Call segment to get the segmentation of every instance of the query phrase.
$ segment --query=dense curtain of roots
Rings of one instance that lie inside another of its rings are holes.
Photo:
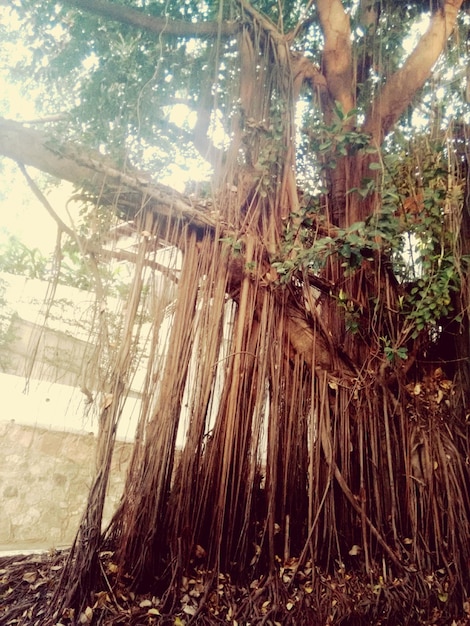
[[[286,160],[293,121],[283,116],[284,139],[266,174],[272,182],[267,193],[261,193],[263,181],[252,174],[250,160],[272,140],[258,133],[247,157],[241,138],[236,150],[239,163],[226,170],[227,192],[221,192],[220,208],[239,228],[241,251],[217,237],[180,233],[179,247],[183,256],[166,355],[149,385],[158,387],[154,405],[145,413],[121,507],[107,536],[117,546],[119,563],[138,587],[158,578],[164,588],[173,587],[188,567],[198,565],[215,574],[223,570],[250,580],[296,558],[317,564],[329,572],[344,567],[390,578],[409,572],[444,572],[450,586],[463,590],[470,556],[467,447],[461,412],[456,406],[456,388],[443,370],[429,366],[418,381],[414,369],[386,368],[378,355],[380,336],[399,332],[400,319],[396,312],[397,287],[381,267],[367,264],[351,278],[343,278],[343,284],[360,302],[379,294],[379,303],[370,316],[368,333],[347,336],[343,347],[323,330],[326,323],[340,334],[345,325],[334,300],[314,295],[307,284],[277,289],[265,281],[266,247],[278,241],[280,207],[289,200],[286,188],[293,164],[278,168]],[[284,114],[282,108],[273,112],[271,96],[289,93],[288,69],[279,62],[268,75],[268,60],[260,58],[256,67],[266,95],[249,114],[254,125]],[[333,263],[325,269],[332,281],[341,270]],[[176,449],[177,432],[185,432],[183,449]],[[303,301],[308,298],[314,303],[306,314]],[[271,55],[279,49],[264,45]]]
[[[176,591],[181,576],[193,566],[214,574],[225,572],[248,581],[275,574],[280,565],[297,558],[298,568],[308,561],[328,572],[352,569],[389,580],[418,573],[421,581],[439,569],[450,590],[456,588],[463,597],[470,558],[470,527],[468,447],[461,399],[450,375],[437,367],[407,368],[404,363],[388,367],[380,353],[380,337],[399,333],[398,288],[380,262],[368,262],[352,277],[342,277],[344,287],[366,310],[372,300],[377,302],[360,334],[344,334],[344,321],[332,294],[319,294],[304,281],[280,286],[269,279],[269,253],[280,244],[285,216],[296,209],[293,145],[293,80],[281,43],[256,32],[241,32],[240,53],[251,59],[250,70],[241,76],[241,100],[245,124],[238,120],[219,196],[215,200],[221,215],[221,232],[204,234],[189,228],[173,227],[157,217],[151,227],[152,241],[172,240],[182,256],[171,309],[166,300],[155,304],[146,387],[128,479],[120,506],[106,534],[106,544],[114,548],[122,576],[129,576],[136,587],[159,585],[162,590]],[[80,537],[100,523],[101,508],[91,520],[90,514],[104,496],[102,481],[92,493]],[[338,285],[341,266],[333,261],[324,271],[323,279]],[[127,346],[116,366],[117,380],[122,378]],[[222,236],[227,223],[235,234],[231,242]],[[112,439],[103,439],[107,461]],[[273,138],[276,123],[283,133]],[[106,478],[109,464],[100,469]],[[463,221],[457,217],[457,233]]]
[[[159,363],[149,384],[158,388],[154,403],[143,416],[123,500],[107,537],[117,547],[119,563],[138,587],[158,578],[165,588],[192,565],[252,578],[275,569],[293,557],[309,560],[330,572],[339,567],[357,568],[394,578],[406,571],[444,571],[452,583],[464,585],[470,550],[468,544],[470,512],[466,494],[469,487],[465,434],[453,406],[453,385],[438,368],[418,383],[396,379],[388,384],[374,370],[353,378],[332,375],[293,352],[284,300],[276,290],[264,288],[256,274],[247,270],[242,276],[235,305],[226,293],[234,272],[227,248],[212,238],[182,234],[183,258],[166,354],[158,354]],[[255,246],[247,242],[247,260],[259,260]],[[184,429],[183,449],[176,448],[177,432]],[[161,323],[163,313],[154,317]]]

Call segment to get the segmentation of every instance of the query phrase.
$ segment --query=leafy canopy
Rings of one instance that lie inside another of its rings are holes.
[[[151,170],[157,178],[169,163],[209,156],[209,139],[220,148],[232,135],[232,122],[237,110],[239,63],[236,27],[246,19],[242,4],[234,2],[116,2],[111,3],[163,21],[160,30],[143,28],[75,8],[73,2],[15,0],[2,12],[10,18],[2,25],[3,49],[9,51],[10,77],[36,96],[38,109],[43,116],[60,114],[61,118],[56,124],[63,137],[74,138],[110,154],[122,164],[130,163]],[[379,14],[376,24],[367,26],[358,0],[343,3],[352,18],[351,29],[357,66],[357,108],[359,120],[388,75],[402,65],[413,44],[413,33],[423,29],[437,2],[369,2]],[[450,109],[454,115],[468,115],[462,92],[467,63],[465,40],[470,18],[462,11],[450,56],[438,64],[428,87],[415,101],[402,122],[402,132],[409,136],[412,126],[446,123]],[[314,6],[306,14],[304,3],[293,0],[281,2],[257,2],[255,7],[284,33],[299,29],[291,46],[321,66],[323,38]],[[311,142],[312,133],[318,138],[320,118],[318,103],[310,90],[302,96],[298,114],[302,119],[298,129],[299,165],[307,178],[316,170],[318,145]],[[210,36],[196,36],[194,25],[202,22],[212,27]],[[179,34],[168,34],[168,24],[175,19],[179,26]],[[226,25],[231,25],[234,33],[226,35]],[[403,136],[396,135],[396,140],[403,143]]]

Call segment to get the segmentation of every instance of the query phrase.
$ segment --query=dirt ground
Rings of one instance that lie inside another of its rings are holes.
[[[353,573],[339,573],[334,576],[328,576],[308,566],[301,571],[296,566],[295,559],[289,564],[280,568],[275,576],[261,578],[246,587],[233,584],[228,576],[219,573],[215,584],[207,585],[207,572],[195,570],[193,576],[182,578],[177,596],[171,599],[158,597],[151,592],[136,594],[125,585],[126,578],[118,577],[112,551],[100,554],[101,579],[87,606],[79,615],[68,609],[52,620],[48,618],[48,609],[67,557],[68,551],[52,551],[48,553],[38,554],[0,556],[0,626],[73,626],[77,625],[104,626],[183,626],[187,625],[204,626],[226,625],[239,626],[320,626],[340,624],[350,626],[399,626],[403,625],[470,626],[470,602],[464,601],[459,609],[450,603],[448,598],[431,593],[430,585],[426,594],[411,580],[395,579],[387,583],[379,578],[376,584]]]

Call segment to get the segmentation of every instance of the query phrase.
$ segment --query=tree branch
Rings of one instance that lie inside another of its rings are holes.
[[[224,151],[216,147],[208,135],[211,122],[211,115],[213,102],[212,89],[211,84],[201,89],[197,111],[196,123],[192,133],[192,141],[196,149],[202,157],[206,160],[216,169],[217,164],[221,161]]]
[[[192,228],[211,230],[216,227],[217,217],[201,205],[194,205],[188,198],[167,186],[152,182],[147,175],[129,168],[124,172],[119,171],[110,159],[95,151],[82,148],[71,143],[60,144],[54,139],[46,134],[24,126],[17,122],[0,118],[0,154],[25,165],[29,165],[58,178],[69,181],[88,192],[102,204],[115,205],[118,210],[133,217],[140,211],[153,212],[172,221],[190,224]]]
[[[364,123],[364,131],[371,134],[373,142],[378,145],[382,144],[383,139],[409,105],[417,91],[422,87],[429,76],[434,65],[443,51],[447,40],[454,28],[459,10],[464,0],[445,0],[441,9],[433,14],[427,31],[421,38],[403,66],[389,78],[375,99]]]
[[[339,102],[342,107],[344,113],[348,113],[354,106],[352,56],[352,49],[350,21],[340,0],[317,0],[316,4],[321,26],[325,39],[323,55],[324,65],[324,72],[330,94],[333,100]]]
[[[272,39],[278,43],[284,43],[285,41],[284,35],[280,32],[274,23],[265,15],[253,7],[248,0],[240,0],[240,5],[244,11],[250,16],[252,20],[258,23],[262,30],[271,35]]]
[[[65,4],[81,9],[106,18],[136,27],[151,33],[177,36],[208,37],[226,37],[236,34],[240,25],[236,22],[224,22],[220,24],[214,21],[198,22],[190,22],[183,20],[176,20],[165,17],[159,17],[146,14],[142,11],[104,0],[64,0]]]
[[[64,232],[69,235],[72,239],[76,239],[77,235],[58,215],[34,181],[30,176],[25,167],[21,162],[18,166],[32,192],[44,207],[52,219],[56,222],[60,233]]]
[[[107,249],[93,242],[82,237],[64,222],[55,211],[35,182],[29,175],[23,164],[19,164],[19,168],[26,180],[28,185],[36,197],[56,223],[60,233],[65,233],[72,239],[76,241],[83,255],[87,254],[92,255],[108,260],[115,259],[121,261],[126,261],[137,264],[138,255],[129,251],[120,249]],[[177,272],[151,259],[146,258],[142,261],[144,265],[160,272],[175,282],[178,282]]]
[[[360,16],[359,21],[361,25],[364,29],[366,37],[368,35],[375,34],[377,28],[380,10],[380,5],[374,0],[360,0],[359,10]]]
[[[318,91],[322,97],[327,94],[327,82],[324,75],[320,71],[318,67],[307,57],[292,51],[291,56],[292,70],[294,82],[294,101],[296,101],[299,95],[301,88],[304,83],[307,83],[313,91]]]

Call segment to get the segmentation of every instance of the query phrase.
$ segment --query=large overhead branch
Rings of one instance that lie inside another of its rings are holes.
[[[323,62],[324,66],[323,70],[331,97],[341,105],[345,114],[355,107],[353,85],[352,46],[351,36],[350,19],[340,0],[317,0],[316,5],[324,37]]]
[[[133,216],[140,212],[152,212],[166,218],[170,221],[185,223],[199,229],[214,229],[217,220],[203,205],[193,205],[188,198],[167,186],[152,182],[146,174],[129,168],[123,172],[118,169],[109,158],[96,151],[80,147],[70,143],[59,143],[46,134],[13,121],[0,118],[0,154],[10,158],[24,165],[29,165],[60,179],[69,181],[88,192],[97,202],[113,204],[120,213]]]
[[[417,91],[422,88],[431,73],[433,67],[443,51],[447,40],[453,31],[463,0],[444,0],[441,9],[433,14],[428,28],[402,67],[389,78],[375,99],[365,121],[364,131],[371,134],[373,142],[380,146],[383,139],[409,105]]]
[[[233,35],[238,31],[240,25],[236,22],[223,22],[207,21],[191,22],[184,20],[177,20],[166,17],[153,16],[137,9],[104,0],[63,0],[64,4],[125,24],[159,35],[187,36],[196,37],[215,37],[219,36],[226,37]]]
[[[68,143],[59,144],[43,133],[10,120],[0,118],[0,154],[10,158],[21,164],[31,166],[60,179],[69,181],[89,193],[91,199],[99,202],[112,204],[120,213],[126,213],[129,206],[131,215],[145,211],[166,218],[174,224],[216,233],[219,218],[202,205],[193,205],[190,200],[181,194],[164,185],[151,182],[144,174],[134,171],[121,172],[104,156],[97,152]],[[292,307],[289,324],[294,350],[299,350],[306,362],[313,366],[313,351],[308,351],[306,347],[315,345],[319,351],[322,337],[315,335],[315,324],[307,323],[305,315],[298,303]],[[322,353],[325,359],[315,356],[315,366],[330,371],[333,367],[328,359],[326,348]],[[238,284],[243,276],[243,271],[234,270],[233,283]],[[88,248],[87,252],[95,252],[101,255],[108,254],[103,250],[93,250]]]

